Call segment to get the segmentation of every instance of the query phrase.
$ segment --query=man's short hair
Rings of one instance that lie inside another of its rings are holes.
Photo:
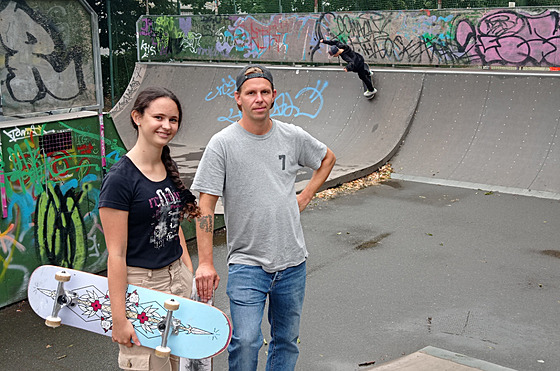
[[[248,80],[252,78],[264,78],[268,80],[271,84],[273,90],[274,88],[273,78],[271,73],[265,66],[255,64],[251,64],[243,68],[243,69],[238,75],[236,79],[236,87],[237,91],[240,91],[241,86]]]

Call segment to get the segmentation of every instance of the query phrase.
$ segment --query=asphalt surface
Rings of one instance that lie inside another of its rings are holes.
[[[298,370],[313,371],[369,369],[414,353],[429,346],[520,371],[557,371],[560,366],[559,340],[560,316],[560,266],[558,201],[554,200],[394,180],[333,199],[316,201],[301,215],[309,251],[307,287],[302,326]],[[110,338],[67,327],[51,329],[23,302],[0,309],[0,327],[2,331],[0,370],[117,370],[117,350]],[[215,251],[215,262],[223,280],[216,297],[216,304],[228,314],[229,309],[225,291],[226,272],[223,236],[217,236]],[[227,352],[214,358],[214,370],[227,370]],[[262,348],[260,369],[264,369],[265,348]],[[265,319],[264,334],[268,338]]]

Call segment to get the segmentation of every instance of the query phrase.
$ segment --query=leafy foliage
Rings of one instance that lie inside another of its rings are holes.
[[[142,15],[146,14],[146,0],[110,0],[111,14],[111,29],[113,57],[115,103],[119,98],[126,88],[134,70],[134,65],[137,60],[136,49],[136,22]],[[101,48],[109,51],[109,31],[107,7],[107,0],[86,0],[98,16],[100,44]],[[160,14],[177,14],[177,2],[173,0],[150,1],[149,14],[155,15]],[[111,90],[109,64],[110,66],[109,56],[103,55],[102,62],[103,88],[106,102],[105,107],[110,106],[110,94]]]

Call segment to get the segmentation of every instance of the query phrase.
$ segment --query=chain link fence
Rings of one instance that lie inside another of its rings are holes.
[[[244,0],[224,0],[210,2],[207,8],[218,14],[261,13],[283,13],[324,12],[359,11],[378,10],[409,10],[432,9],[502,8],[510,7],[514,3],[516,7],[525,6],[560,6],[560,0],[331,0],[327,1],[315,0],[263,0],[262,4],[257,0],[248,5]],[[183,9],[190,8],[188,1],[182,1]]]

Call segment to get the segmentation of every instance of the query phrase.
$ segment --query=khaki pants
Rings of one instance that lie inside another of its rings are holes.
[[[163,268],[154,270],[134,267],[127,267],[127,279],[129,284],[135,285],[166,292],[183,297],[190,298],[192,290],[193,275],[180,259]],[[141,346],[133,346],[130,348],[119,344],[119,368],[126,370],[155,370],[175,371],[179,369],[179,357],[171,355],[169,358],[160,358],[156,356],[153,349]]]

